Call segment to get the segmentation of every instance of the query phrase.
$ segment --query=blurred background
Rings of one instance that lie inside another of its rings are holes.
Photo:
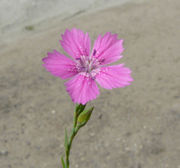
[[[34,29],[35,24],[36,25],[36,29],[40,29],[40,25],[42,26],[40,30],[43,30],[52,26],[46,23],[48,20],[48,22],[57,17],[58,20],[63,20],[85,13],[93,12],[97,10],[121,4],[122,4],[129,1],[127,0],[75,0],[39,0],[1,0],[0,3],[0,34],[3,38],[4,41],[11,40],[16,37],[22,36],[22,34],[26,34],[26,31]]]
[[[101,94],[96,101],[88,103],[96,107],[89,123],[80,131],[73,144],[71,156],[71,168],[107,168],[111,167],[122,168],[180,168],[180,55],[180,21],[180,0],[153,0],[149,1],[141,0],[55,0],[0,0],[0,6],[0,130],[0,168],[55,168],[60,167],[60,155],[64,154],[64,129],[67,128],[69,132],[72,125],[74,105],[65,90],[64,83],[61,79],[51,76],[42,66],[42,59],[47,53],[55,49],[63,53],[63,50],[59,44],[60,36],[67,29],[75,27],[89,33],[93,42],[99,34],[103,34],[107,32],[117,33],[119,38],[124,39],[124,57],[117,63],[123,63],[133,71],[134,82],[129,86],[125,88],[109,90],[101,89]]]

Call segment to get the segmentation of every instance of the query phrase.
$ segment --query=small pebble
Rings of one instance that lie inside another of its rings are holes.
[[[130,151],[130,148],[128,147],[125,148],[126,151]]]
[[[7,156],[9,152],[7,150],[4,150],[0,151],[0,156]]]
[[[52,110],[51,113],[54,114],[57,112],[54,110]]]
[[[90,136],[94,136],[95,134],[96,133],[92,132],[91,131]]]

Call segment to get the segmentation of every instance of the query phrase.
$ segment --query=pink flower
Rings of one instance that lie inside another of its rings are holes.
[[[67,57],[55,50],[51,53],[48,53],[48,56],[43,59],[44,67],[55,76],[65,79],[72,78],[65,83],[66,89],[71,97],[73,102],[80,104],[85,104],[89,101],[95,99],[100,94],[99,89],[96,82],[102,87],[106,89],[111,89],[113,88],[124,87],[131,84],[129,83],[134,80],[131,77],[131,70],[122,64],[117,65],[105,66],[122,58],[123,46],[123,40],[117,39],[117,34],[112,34],[109,32],[102,36],[100,34],[95,42],[91,54],[90,51],[90,38],[88,33],[84,33],[80,30],[74,28],[71,30],[66,30],[62,36],[61,45],[64,49],[72,58]]]

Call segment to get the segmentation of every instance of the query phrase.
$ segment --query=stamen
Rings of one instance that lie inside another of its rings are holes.
[[[94,57],[96,53],[96,49],[94,49],[93,54]]]
[[[99,64],[98,59],[97,61],[95,57],[89,58],[91,57],[85,56],[84,55],[82,56],[78,59],[76,59],[77,63],[76,66],[78,70],[79,73],[84,74],[84,75],[89,77],[94,78],[94,76],[97,74],[98,70],[97,69],[99,68]],[[96,54],[96,50],[94,50],[95,55]]]

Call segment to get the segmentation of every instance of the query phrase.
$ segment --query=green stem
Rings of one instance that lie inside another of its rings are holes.
[[[67,132],[66,131],[65,138],[65,143],[66,157],[65,164],[63,158],[60,160],[62,160],[63,168],[69,168],[70,163],[69,160],[70,152],[73,140],[76,135],[81,127],[85,125],[86,124],[79,125],[78,123],[77,125],[78,117],[81,114],[85,108],[86,105],[79,104],[76,108],[74,113],[73,124],[73,128],[70,136],[68,140]]]
[[[74,115],[73,127],[75,130],[77,123],[77,116],[78,118],[77,113],[75,110]]]
[[[69,136],[68,146],[66,150],[66,168],[69,168],[69,163],[70,165],[69,161],[69,157],[72,144],[73,140],[80,128],[81,127],[77,127],[76,129],[77,121],[77,116],[78,118],[76,111],[74,114],[74,120],[73,127],[70,137]]]

